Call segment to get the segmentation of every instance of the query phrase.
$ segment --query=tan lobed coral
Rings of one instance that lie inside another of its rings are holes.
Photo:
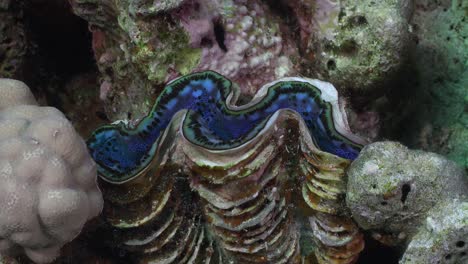
[[[103,205],[102,197],[96,183],[96,165],[89,155],[85,143],[62,113],[55,108],[38,106],[32,94],[24,83],[8,79],[0,79],[0,241],[0,253],[10,255],[24,253],[36,263],[49,263],[58,256],[60,248],[79,234],[86,221],[99,214]]]

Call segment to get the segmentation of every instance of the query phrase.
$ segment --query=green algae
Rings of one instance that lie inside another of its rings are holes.
[[[200,61],[201,57],[201,48],[192,48],[190,45],[190,38],[181,25],[174,24],[170,19],[161,15],[161,19],[155,20],[153,24],[149,25],[142,21],[138,21],[133,18],[123,9],[118,18],[119,26],[130,36],[133,46],[130,50],[131,61],[140,69],[144,72],[148,80],[160,84],[165,82],[168,73],[168,69],[173,68],[181,74],[185,75],[193,71]]]
[[[414,81],[410,83],[416,85],[407,88],[415,90],[410,108],[406,110],[408,117],[402,124],[403,129],[400,140],[412,147],[432,151],[443,154],[468,170],[468,114],[467,110],[468,96],[468,24],[466,20],[468,9],[468,1],[453,1],[451,6],[445,7],[441,6],[431,11],[416,13],[413,23],[413,27],[418,38],[418,43],[413,54]]]

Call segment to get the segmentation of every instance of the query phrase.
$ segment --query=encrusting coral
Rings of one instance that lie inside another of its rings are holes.
[[[106,112],[110,120],[141,118],[150,110],[152,100],[161,90],[166,82],[183,75],[204,70],[213,70],[239,84],[245,96],[253,96],[262,84],[287,76],[304,75],[328,80],[341,91],[349,89],[361,92],[373,92],[400,69],[404,55],[408,50],[408,22],[411,17],[409,0],[393,1],[360,1],[359,6],[348,0],[338,4],[327,0],[314,1],[294,0],[289,1],[215,0],[177,1],[148,1],[70,0],[74,12],[89,22],[93,37],[93,50],[102,76],[101,87],[101,98],[105,104]],[[330,18],[324,17],[323,12],[328,12]],[[344,12],[339,16],[340,8]]]
[[[406,128],[400,131],[401,135],[400,140],[410,147],[438,153],[444,155],[458,164],[468,170],[468,111],[466,111],[468,88],[468,41],[468,29],[467,16],[468,2],[463,0],[455,0],[451,1],[418,1],[412,22],[412,29],[418,37],[414,40],[417,44],[414,51],[410,55],[414,69],[410,82],[406,83],[404,87],[405,91],[412,91],[412,96],[407,106],[398,113],[403,113],[406,118],[400,126]]]
[[[165,83],[179,76],[202,70],[214,70],[241,84],[245,93],[253,95],[257,87],[264,83],[289,75],[295,75],[293,59],[299,57],[297,50],[291,49],[291,41],[283,38],[280,31],[279,19],[275,17],[263,1],[166,1],[160,4],[148,1],[72,0],[71,3],[76,14],[86,19],[90,24],[90,28],[93,33],[93,47],[98,65],[103,77],[101,88],[102,98],[106,104],[106,111],[111,120],[127,118],[129,112],[134,116],[144,116],[151,106],[151,102],[148,98],[154,97],[155,87],[162,89]]]
[[[304,32],[309,32],[303,42],[304,49],[314,51],[314,58],[309,62],[319,78],[324,79],[332,83],[341,91],[353,91],[361,93],[373,93],[385,87],[385,84],[396,77],[405,62],[411,44],[410,21],[412,14],[412,0],[383,0],[379,1],[367,0],[343,0],[339,1],[329,0],[319,0],[315,1],[298,1],[302,4],[293,4],[297,1],[290,1],[301,22],[301,27]],[[310,5],[316,8],[311,10]]]
[[[440,203],[431,210],[427,215],[427,217],[419,229],[417,234],[413,237],[406,250],[400,263],[403,264],[427,264],[446,263],[461,264],[468,263],[468,200],[462,201],[458,199],[449,199]]]
[[[0,243],[0,253],[10,255],[25,253],[30,259],[37,263],[50,263],[57,257],[62,246],[77,236],[86,222],[100,213],[103,205],[101,193],[96,184],[96,165],[88,153],[85,143],[62,113],[55,108],[38,106],[28,87],[24,83],[9,79],[0,79]]]
[[[180,78],[168,84],[148,115],[137,124],[119,122],[98,128],[87,142],[91,153],[98,165],[106,202],[104,215],[109,225],[117,230],[113,232],[111,244],[128,251],[134,261],[141,263],[185,263],[194,260],[210,263],[297,263],[307,256],[311,262],[316,257],[320,263],[354,263],[364,247],[363,237],[347,213],[343,199],[345,188],[344,170],[357,155],[364,141],[350,132],[343,106],[334,87],[328,83],[304,78],[284,78],[263,86],[248,104],[237,106],[240,89],[229,80],[215,72],[201,72]],[[313,251],[301,254],[299,226],[309,229],[312,236],[304,235],[316,245]],[[302,204],[304,211],[297,209],[293,204]],[[198,195],[189,192],[188,184]]]
[[[376,142],[363,148],[358,158],[353,162],[348,171],[348,185],[346,195],[346,202],[354,219],[360,227],[371,232],[374,238],[388,245],[404,247],[408,245],[405,254],[401,263],[464,263],[468,250],[465,246],[468,235],[468,179],[464,171],[453,162],[438,154],[416,150],[410,150],[396,142]]]

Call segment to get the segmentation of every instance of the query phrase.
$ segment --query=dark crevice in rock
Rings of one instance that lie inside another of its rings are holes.
[[[219,20],[215,20],[214,22],[213,20],[214,27],[214,31],[216,40],[219,47],[225,52],[227,52],[227,48],[225,44],[225,30],[223,25],[221,21]]]
[[[62,110],[64,109],[60,94],[67,94],[65,87],[70,80],[81,74],[93,72],[97,72],[93,52],[91,46],[91,36],[86,22],[73,14],[67,1],[32,1],[24,3],[24,23],[29,46],[25,68],[24,80],[31,88],[36,95],[40,100],[49,105],[54,106]]]
[[[357,263],[364,264],[374,264],[378,262],[380,264],[393,264],[398,263],[401,253],[395,248],[386,246],[376,241],[370,237],[366,237],[366,247],[362,253]]]
[[[404,184],[402,187],[402,191],[401,202],[404,203],[406,202],[409,192],[410,194],[411,189],[411,185],[409,184]]]
[[[300,41],[300,25],[297,17],[293,9],[287,1],[265,0],[264,1],[270,9],[277,17],[284,22],[279,24],[287,25],[282,29],[290,38],[294,40],[298,47],[301,48]],[[301,49],[300,52],[304,52]]]

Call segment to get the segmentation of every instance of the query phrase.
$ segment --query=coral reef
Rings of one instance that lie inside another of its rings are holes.
[[[378,230],[397,239],[405,239],[412,236],[431,208],[438,202],[451,198],[456,198],[468,194],[468,181],[463,170],[451,161],[437,154],[414,150],[409,150],[401,144],[394,142],[377,142],[366,146],[362,151],[358,159],[353,162],[348,171],[348,184],[346,200],[356,222],[363,228],[367,230]]]
[[[54,264],[87,263],[383,263],[468,263],[467,199],[468,137],[467,92],[467,1],[461,0],[188,0],[68,0],[0,0],[0,77],[15,78],[29,84],[39,104],[23,84],[9,80],[0,81],[7,89],[0,99],[0,165],[6,163],[19,170],[0,170],[4,184],[0,184],[0,263],[48,262],[61,251]],[[41,207],[51,192],[65,195],[71,189],[96,200],[94,212],[79,213],[84,200],[67,207],[49,202],[58,211],[43,223]],[[97,130],[88,142],[92,157],[97,160],[105,203],[102,218],[87,222],[103,206],[94,183],[95,172],[78,133],[86,137],[100,124],[118,121]],[[19,197],[36,197],[34,206],[21,199],[11,208],[24,216],[19,222],[26,231],[1,224],[7,213],[4,201]],[[394,142],[381,142],[366,146],[354,163],[363,142],[355,134],[370,140],[400,140],[414,151]],[[55,137],[78,142],[72,153],[62,149],[72,145],[55,144]],[[320,78],[332,83],[346,100],[338,100],[334,87],[308,78]],[[69,161],[66,157],[87,156],[81,161]],[[41,131],[43,137],[35,141],[26,141]],[[89,172],[76,172],[77,165],[89,168]],[[51,160],[61,160],[51,173]],[[37,105],[55,106],[63,113]],[[56,184],[56,179],[67,179],[49,188],[45,184]],[[84,183],[77,177],[90,174]],[[19,190],[15,196],[4,189]],[[73,240],[86,221],[86,228]],[[10,146],[19,148],[11,155]]]
[[[151,108],[151,101],[168,80],[196,71],[214,70],[241,84],[245,92],[252,95],[261,84],[295,73],[293,59],[299,57],[298,52],[290,48],[289,40],[284,40],[279,29],[278,19],[270,13],[266,4],[259,1],[169,1],[155,5],[152,1],[120,1],[116,2],[105,0],[94,1],[88,0],[72,0],[72,5],[76,14],[87,20],[93,33],[93,47],[99,68],[103,75],[101,87],[102,97],[106,105],[106,111],[111,120],[129,118],[128,113],[133,117],[142,117]]]
[[[67,113],[67,117],[73,125],[76,131],[83,137],[88,137],[96,127],[103,124],[108,121],[104,113],[103,106],[100,104],[99,97],[98,85],[96,73],[90,72],[88,73],[78,74],[63,86],[61,93],[57,94],[55,98],[60,101],[61,108],[64,113]],[[86,112],[82,110],[86,108]]]
[[[468,244],[467,240],[468,236],[468,202],[454,199],[443,202],[429,212],[427,218],[417,234],[412,239],[400,263],[405,264],[425,264],[448,263],[468,263]]]
[[[14,259],[7,256],[2,256],[0,253],[0,264],[18,264],[18,262]]]
[[[11,78],[18,77],[19,72],[24,62],[24,56],[27,50],[24,29],[21,17],[21,13],[17,5],[7,0],[2,0],[0,3],[0,78]]]
[[[106,203],[104,212],[108,223],[119,231],[113,241],[120,241],[119,246],[133,253],[133,260],[141,263],[164,260],[171,263],[185,263],[188,258],[240,263],[299,263],[301,259],[299,237],[297,231],[299,224],[310,231],[312,240],[315,244],[310,260],[316,257],[320,263],[354,263],[364,246],[363,237],[347,213],[342,197],[345,190],[344,171],[365,141],[352,134],[349,130],[343,106],[333,86],[324,82],[301,78],[285,78],[263,86],[248,104],[236,106],[240,90],[224,77],[214,72],[203,72],[182,77],[170,83],[157,100],[150,113],[136,125],[120,122],[97,129],[88,141],[91,154],[96,161],[101,178],[106,181],[103,186]],[[301,202],[306,212],[297,212],[293,205]],[[199,196],[199,200],[187,191],[188,183]],[[173,247],[176,238],[183,241],[179,247]],[[297,219],[296,214],[303,215],[302,221]]]
[[[101,73],[100,98],[103,102],[107,116],[110,120],[141,119],[150,109],[153,101],[168,81],[185,74],[206,70],[213,70],[240,84],[243,93],[241,101],[247,101],[262,84],[287,76],[303,75],[328,80],[344,93],[373,94],[394,89],[393,80],[402,69],[411,46],[409,28],[412,11],[412,0],[390,1],[343,1],[339,2],[327,0],[259,1],[234,0],[158,1],[70,0],[74,12],[88,21],[93,35],[93,48],[98,67]],[[380,118],[373,118],[377,123],[356,133],[366,136],[377,137]],[[366,106],[354,104],[360,115],[368,116]],[[359,97],[367,102],[371,98]]]
[[[468,45],[466,39],[468,35],[468,23],[466,23],[466,11],[468,7],[468,3],[462,0],[446,1],[426,1],[418,0],[416,4],[412,25],[413,31],[417,35],[415,51],[411,53],[412,66],[415,70],[411,75],[411,80],[404,84],[405,97],[409,95],[408,105],[402,108],[397,117],[401,118],[402,114],[406,117],[391,137],[403,142],[408,146],[438,153],[444,155],[466,169],[468,168],[468,114],[466,110],[468,87],[468,64]]]
[[[350,166],[348,172],[348,185],[346,195],[346,203],[350,210],[356,223],[362,228],[371,232],[374,238],[383,243],[394,246],[404,246],[410,243],[401,263],[443,263],[465,263],[461,260],[466,258],[465,240],[468,235],[468,209],[467,205],[468,179],[462,169],[453,162],[437,154],[414,150],[410,150],[397,142],[376,142],[363,148],[359,156]]]
[[[52,107],[39,107],[29,89],[24,83],[9,79],[0,79],[0,161],[2,185],[0,185],[0,252],[10,254],[24,253],[36,263],[49,263],[58,256],[60,248],[79,234],[86,221],[99,214],[103,205],[102,196],[96,184],[96,165],[89,155],[84,142],[61,112]]]
[[[373,93],[385,87],[389,81],[394,79],[401,69],[406,60],[410,45],[409,23],[411,18],[412,8],[412,0],[392,0],[374,1],[370,0],[346,1],[319,0],[315,2],[316,7],[311,14],[305,14],[303,19],[309,19],[310,23],[300,23],[310,28],[306,31],[312,32],[307,40],[305,49],[314,51],[315,57],[309,62],[319,78],[327,80],[335,85],[339,90],[363,93]],[[304,8],[301,4],[295,8],[299,12]]]

